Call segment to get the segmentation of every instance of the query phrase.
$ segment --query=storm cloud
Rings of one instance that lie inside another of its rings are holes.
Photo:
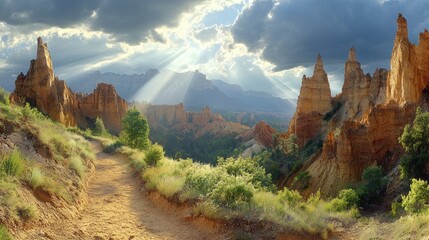
[[[316,54],[321,53],[326,63],[331,64],[344,63],[349,47],[357,48],[359,60],[364,64],[379,63],[386,63],[391,51],[396,27],[396,17],[400,11],[408,18],[411,39],[416,40],[417,33],[423,31],[421,24],[429,21],[429,11],[426,0],[393,1],[359,0],[311,0],[289,1],[262,0],[256,1],[242,11],[232,27],[232,32],[235,42],[245,44],[250,51],[262,50],[262,57],[275,65],[275,71],[293,68],[299,66],[307,67],[313,65]]]
[[[35,27],[39,29],[51,27],[70,27],[78,25],[85,25],[93,30],[98,30],[111,35],[115,41],[116,40],[134,44],[150,39],[157,41],[163,41],[155,30],[159,27],[165,26],[169,27],[176,26],[182,13],[192,10],[194,6],[206,0],[159,0],[155,1],[147,0],[130,0],[126,1],[116,0],[77,0],[69,1],[47,0],[28,1],[20,0],[9,1],[7,0],[0,0],[0,21],[13,26],[21,27],[25,31],[29,31]]]

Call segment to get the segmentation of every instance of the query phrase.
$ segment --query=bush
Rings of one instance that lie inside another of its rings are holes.
[[[294,179],[293,185],[296,187],[297,187],[302,190],[307,189],[309,185],[309,181],[311,178],[311,176],[309,172],[307,171],[302,171],[301,173],[300,171]]]
[[[92,130],[93,135],[98,136],[102,136],[107,134],[107,132],[103,122],[102,119],[101,119],[97,117],[95,122],[95,126],[93,132]]]
[[[145,162],[150,166],[157,166],[160,160],[164,158],[165,153],[162,146],[155,143],[156,144],[151,145],[147,152],[146,153],[145,158]]]
[[[352,209],[357,207],[359,202],[359,197],[355,190],[353,189],[344,189],[339,192],[339,193],[337,198],[332,199],[328,207],[334,211],[338,212]]]
[[[35,189],[43,185],[44,183],[44,176],[40,170],[41,169],[35,168],[33,168],[30,176],[29,181],[30,185]]]
[[[408,214],[414,214],[427,213],[429,209],[429,187],[427,182],[423,180],[412,179],[412,182],[410,186],[411,189],[407,196],[402,196],[402,206]]]
[[[121,142],[120,141],[116,141],[108,145],[103,148],[103,152],[108,153],[112,153],[116,151],[116,150],[122,146],[123,146]]]
[[[220,179],[221,175],[218,170],[216,171],[208,165],[201,165],[203,166],[196,165],[200,167],[194,167],[186,174],[185,185],[185,190],[192,192],[195,194],[205,196],[213,190]]]
[[[244,204],[249,203],[252,199],[254,190],[252,185],[248,183],[246,179],[242,176],[237,177],[226,175],[221,177],[221,179],[213,190],[209,195],[212,201],[216,204],[230,208],[234,209]]]
[[[10,95],[5,89],[0,87],[0,103],[7,105],[11,104],[9,102],[9,95]]]
[[[122,121],[124,131],[121,133],[121,137],[125,144],[133,148],[143,150],[148,148],[150,143],[149,140],[149,126],[147,120],[141,115],[142,114],[135,109],[137,108],[131,108],[127,113],[127,114]]]
[[[294,190],[289,190],[288,188],[284,188],[283,190],[278,192],[278,198],[281,203],[285,203],[292,207],[295,207],[302,199],[302,197],[298,191]]]
[[[420,178],[427,177],[424,172],[425,164],[427,164],[429,157],[429,147],[428,143],[429,135],[429,112],[423,112],[421,108],[417,108],[416,116],[412,126],[407,124],[404,129],[403,134],[399,137],[399,141],[402,145],[405,150],[405,155],[401,158],[400,163],[401,177],[408,179],[413,178]]]
[[[0,239],[3,240],[12,240],[12,238],[10,234],[6,228],[2,225],[0,225]]]
[[[365,169],[362,175],[362,184],[358,188],[358,195],[361,200],[361,204],[366,204],[377,203],[381,201],[383,195],[388,182],[387,178],[383,173],[382,168],[378,166],[372,166]]]
[[[73,157],[72,157],[70,161],[70,168],[74,170],[81,179],[84,177],[85,172],[86,168],[84,164],[83,163],[81,158],[77,156]]]
[[[220,158],[218,160],[218,167],[223,171],[230,175],[235,176],[247,176],[249,181],[255,188],[260,189],[266,189],[273,190],[275,186],[273,186],[270,174],[266,174],[265,169],[256,161],[250,158],[244,158],[238,157],[240,158],[226,158],[228,159]]]
[[[15,150],[10,153],[2,157],[1,166],[1,167],[6,174],[10,176],[20,176],[24,170],[25,166],[25,161],[23,155],[17,150]]]

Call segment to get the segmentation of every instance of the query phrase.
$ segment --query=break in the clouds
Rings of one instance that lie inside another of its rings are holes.
[[[408,20],[410,37],[413,42],[417,41],[418,33],[429,27],[429,0],[180,0],[90,0],[63,1],[59,0],[0,0],[0,84],[11,90],[17,74],[27,71],[30,58],[34,58],[36,37],[40,36],[48,43],[56,73],[63,79],[70,80],[86,72],[97,71],[123,73],[143,73],[149,68],[182,72],[198,70],[207,74],[210,79],[221,79],[241,86],[247,90],[263,90],[284,98],[297,98],[303,74],[311,75],[317,53],[321,53],[328,73],[333,95],[341,89],[344,64],[348,49],[353,46],[365,71],[373,72],[376,67],[388,68],[396,26],[397,13],[402,12]]]

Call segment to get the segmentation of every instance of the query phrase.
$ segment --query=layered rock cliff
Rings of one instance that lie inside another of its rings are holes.
[[[67,126],[78,126],[84,128],[91,126],[98,116],[102,119],[106,127],[114,133],[118,133],[121,129],[121,120],[125,115],[128,108],[126,102],[118,96],[113,86],[106,84],[99,84],[92,94],[88,95],[83,95],[72,92],[64,81],[55,76],[51,57],[46,43],[43,43],[42,38],[37,38],[37,59],[31,61],[29,70],[26,75],[22,73],[18,75],[15,84],[16,88],[10,97],[12,103],[21,103],[26,102],[30,103],[33,107],[37,107],[41,112],[55,120]]]
[[[186,112],[183,104],[173,105],[161,105],[137,104],[136,106],[139,111],[147,117],[149,124],[152,128],[158,130],[175,131],[185,133],[192,133],[196,139],[205,134],[210,134],[216,137],[231,135],[237,135],[246,131],[249,127],[236,123],[225,121],[219,114],[213,114],[208,107],[203,108],[200,112]]]
[[[245,132],[238,137],[245,142],[244,145],[246,148],[242,155],[244,157],[250,157],[254,154],[256,154],[267,148],[273,147],[274,136],[278,132],[276,130],[263,121],[260,121],[254,126]]]
[[[333,99],[334,105],[329,111],[330,116],[318,121],[309,121],[308,118],[299,119],[301,105],[297,107],[297,111],[288,131],[296,134],[299,141],[308,141],[309,131],[323,140],[323,146],[314,152],[304,165],[304,169],[311,174],[310,186],[304,193],[310,193],[320,189],[324,196],[334,195],[341,189],[359,180],[365,168],[372,165],[381,165],[386,172],[395,167],[403,150],[398,141],[405,125],[413,121],[416,107],[426,101],[424,92],[429,82],[429,35],[427,30],[420,34],[419,44],[416,46],[409,42],[408,37],[407,22],[403,16],[399,14],[397,22],[398,26],[391,58],[391,70],[377,69],[372,77],[364,73],[356,57],[356,52],[354,48],[350,49],[345,65],[344,82],[341,94]],[[327,88],[320,85],[320,91]],[[306,92],[301,90],[300,94],[306,95]],[[296,126],[305,126],[300,128]]]
[[[322,126],[322,120],[325,114],[330,111],[332,107],[331,100],[331,93],[327,73],[325,72],[321,56],[319,53],[315,64],[313,76],[309,78],[304,75],[302,80],[302,84],[297,104],[296,111],[289,126],[287,135],[295,134],[298,139],[298,144],[302,146],[317,135]]]

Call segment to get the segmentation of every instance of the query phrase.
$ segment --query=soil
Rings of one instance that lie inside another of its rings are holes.
[[[187,208],[175,206],[156,194],[150,193],[145,190],[140,182],[136,173],[129,165],[125,156],[118,154],[109,154],[103,153],[100,144],[93,142],[92,147],[97,156],[95,161],[96,169],[89,182],[88,191],[88,198],[82,210],[72,219],[63,219],[53,224],[22,231],[16,234],[16,239],[94,239],[98,240],[107,239],[223,239],[227,237],[218,230],[215,223],[200,219],[194,220],[188,220]]]

